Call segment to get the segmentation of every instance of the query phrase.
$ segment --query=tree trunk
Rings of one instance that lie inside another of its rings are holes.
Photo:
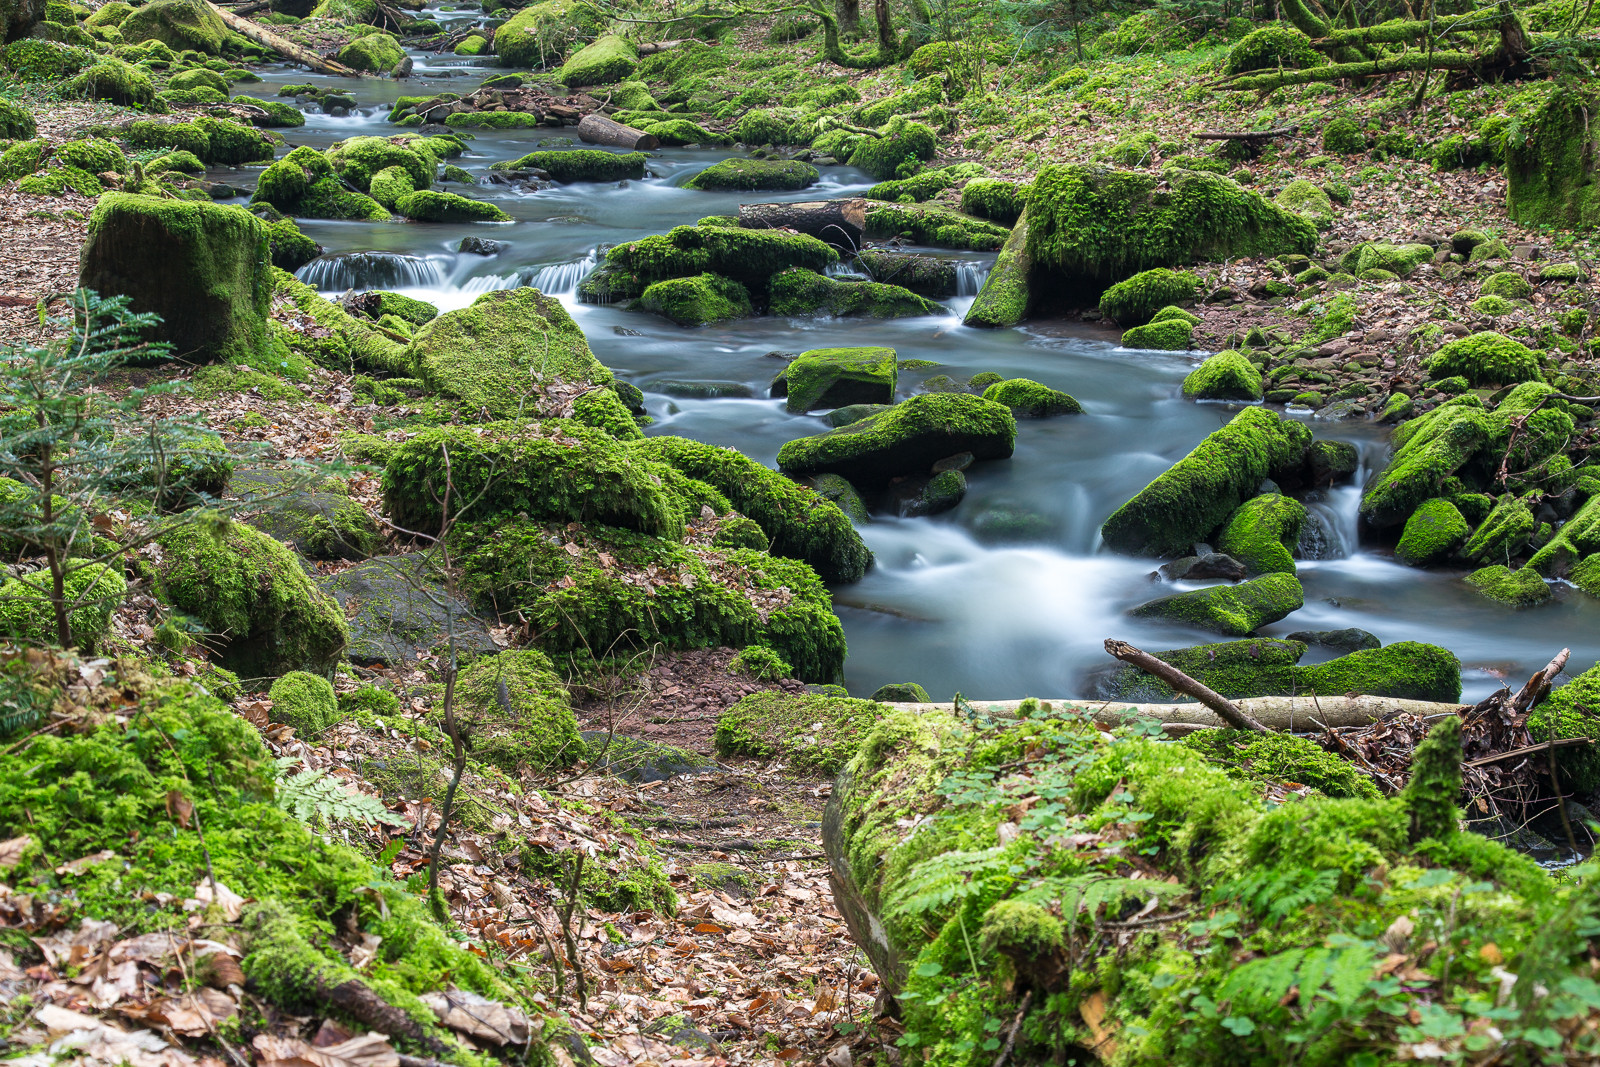
[[[766,203],[741,205],[738,218],[741,226],[747,228],[786,228],[816,237],[843,251],[853,253],[859,250],[866,223],[866,200],[858,198],[792,203]]]
[[[847,34],[853,34],[859,29],[860,11],[859,0],[836,0],[835,8],[840,29]]]
[[[891,8],[888,0],[874,0],[874,7],[879,53],[883,56],[891,56],[897,51],[898,43],[894,32]]]
[[[1318,731],[1318,724],[1334,727],[1366,725],[1395,710],[1425,717],[1460,712],[1460,704],[1372,696],[1276,697],[1245,698],[1233,702],[1239,709],[1269,729],[1302,732]],[[1153,718],[1168,725],[1188,728],[1227,727],[1226,722],[1200,704],[1106,702],[1087,700],[1054,699],[1047,702],[1060,706],[1073,706],[1089,710],[1097,723],[1114,726],[1139,717]],[[1002,716],[1015,713],[1022,700],[971,700],[965,702],[978,710]],[[952,703],[911,705],[925,711],[952,711]]]
[[[361,77],[360,73],[334,61],[326,59],[249,20],[206,0],[207,6],[216,13],[229,28],[257,44],[277,52],[290,60],[303,64],[318,73],[357,78]]]
[[[634,150],[651,150],[660,146],[658,138],[595,113],[583,117],[577,126],[577,134],[584,143],[597,144]]]

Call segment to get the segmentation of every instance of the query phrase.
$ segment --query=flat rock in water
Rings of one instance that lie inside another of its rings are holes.
[[[1345,652],[1351,652],[1363,649],[1376,649],[1381,647],[1381,642],[1374,634],[1358,628],[1343,628],[1345,629],[1314,631],[1299,631],[1288,635],[1289,640],[1300,641],[1309,645],[1318,645],[1332,648]]]
[[[473,653],[492,653],[498,651],[485,622],[473,614],[465,601],[450,596],[422,552],[396,556],[379,557],[333,575],[317,578],[317,584],[343,607],[351,635],[346,655],[354,664],[390,666],[415,662],[418,655],[446,645],[452,626],[459,651]]]
[[[1214,552],[1209,552],[1203,555],[1182,557],[1158,568],[1159,577],[1169,581],[1211,579],[1223,579],[1233,581],[1243,581],[1248,571],[1241,562],[1226,554]]]

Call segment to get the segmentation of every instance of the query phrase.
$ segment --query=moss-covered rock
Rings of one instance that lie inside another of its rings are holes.
[[[1185,378],[1182,389],[1185,398],[1200,400],[1258,401],[1264,396],[1264,389],[1259,368],[1240,352],[1235,350],[1226,350],[1208,357]]]
[[[1521,343],[1493,332],[1481,332],[1449,342],[1423,362],[1431,377],[1444,378],[1458,375],[1464,377],[1473,385],[1501,385],[1537,380],[1542,377],[1537,355]]]
[[[1378,649],[1360,649],[1324,663],[1296,668],[1293,674],[1296,692],[1329,695],[1352,693],[1451,703],[1459,700],[1461,689],[1461,667],[1458,659],[1447,650],[1437,646],[1415,642],[1396,642]]]
[[[824,775],[834,775],[855,754],[864,737],[889,709],[873,700],[768,691],[745,696],[719,718],[715,734],[716,751],[721,755],[781,760],[794,770]]]
[[[980,178],[968,182],[961,190],[960,210],[966,214],[1007,226],[1013,226],[1022,213],[1026,202],[1026,187],[1004,179]]]
[[[381,221],[389,218],[389,212],[370,196],[345,188],[329,159],[321,152],[306,146],[293,150],[261,173],[251,204],[264,204],[293,217]]]
[[[145,71],[119,59],[107,56],[100,59],[68,81],[65,87],[67,95],[131,106],[147,106],[155,99],[155,85]]]
[[[1484,280],[1480,288],[1480,294],[1502,297],[1511,300],[1524,300],[1532,295],[1532,285],[1519,273],[1512,271],[1501,271],[1493,274]]]
[[[1432,259],[1434,252],[1432,246],[1418,243],[1401,245],[1384,242],[1364,242],[1354,246],[1343,254],[1340,260],[1340,268],[1346,272],[1361,276],[1372,270],[1385,271],[1397,277],[1405,277],[1418,267]]]
[[[555,74],[557,80],[572,88],[609,85],[632,78],[638,66],[638,53],[631,41],[614,34],[608,34],[601,37],[571,55]]]
[[[1396,549],[1396,557],[1410,566],[1424,567],[1440,563],[1451,557],[1467,539],[1472,529],[1455,504],[1443,498],[1431,498],[1420,505],[1407,521]]]
[[[1156,599],[1132,609],[1128,614],[1138,618],[1165,618],[1229,636],[1247,636],[1260,627],[1278,621],[1304,605],[1303,589],[1294,574],[1274,573],[1235,585],[1212,586]]]
[[[548,173],[553,181],[563,183],[590,182],[612,182],[643,177],[647,158],[643,152],[615,153],[597,149],[568,149],[564,150],[538,150],[513,160],[494,164],[491,169],[502,170],[538,169]]]
[[[1032,285],[1033,262],[1027,248],[1028,228],[1027,211],[1023,211],[1005,242],[995,263],[964,319],[964,325],[982,328],[1008,328],[1020,324],[1027,316],[1034,301]]]
[[[1493,509],[1459,549],[1459,555],[1466,561],[1478,564],[1507,563],[1522,550],[1539,525],[1527,501],[1510,494],[1504,494],[1497,500]]]
[[[1550,540],[1537,550],[1529,560],[1528,566],[1546,576],[1561,577],[1572,571],[1576,582],[1575,567],[1581,560],[1600,552],[1600,494],[1591,496],[1577,513],[1556,531]]]
[[[438,190],[418,190],[400,197],[394,205],[397,212],[414,221],[445,223],[478,222],[509,222],[513,219],[504,210],[493,204]]]
[[[348,138],[329,147],[325,157],[340,178],[362,191],[368,190],[374,176],[388,168],[398,166],[406,171],[415,190],[424,190],[431,186],[440,163],[464,150],[464,144],[452,136],[425,138],[404,135],[390,138],[367,136]]]
[[[838,253],[822,241],[807,235],[714,226],[680,226],[663,235],[654,235],[615,247],[607,253],[604,269],[612,273],[610,284],[621,290],[641,292],[646,285],[669,278],[694,276],[707,271],[734,279],[754,293],[766,293],[772,276],[794,267],[819,272],[838,261]]]
[[[770,553],[804,561],[826,581],[840,583],[859,581],[873,559],[845,512],[824,493],[804,487],[738,452],[677,437],[665,436],[639,440],[632,447],[648,458],[667,465],[722,492],[736,509],[757,522],[770,540]]]
[[[857,486],[875,490],[904,475],[925,472],[936,460],[962,452],[971,452],[976,460],[1003,459],[1013,454],[1016,430],[1016,420],[1004,406],[969,394],[932,393],[915,396],[884,411],[823,434],[788,442],[779,450],[779,469],[796,476],[835,472]]]
[[[650,463],[601,430],[567,422],[501,422],[472,427],[436,427],[421,432],[395,450],[384,467],[383,486],[386,511],[399,527],[426,533],[439,530],[444,517],[442,500],[447,474],[460,510],[452,509],[451,518],[467,520],[522,514],[538,520],[596,522],[672,539],[682,537],[684,520],[681,508]]]
[[[1530,735],[1535,742],[1576,737],[1600,739],[1600,663],[1552,691],[1546,700],[1529,713],[1526,724]],[[1591,793],[1600,787],[1600,755],[1592,744],[1557,748],[1555,754],[1565,780],[1563,784],[1580,794]]]
[[[1120,343],[1123,348],[1152,350],[1181,351],[1191,349],[1193,328],[1189,323],[1180,319],[1169,319],[1131,328],[1122,334]]]
[[[908,177],[920,170],[924,162],[932,159],[937,147],[936,133],[927,126],[903,116],[895,116],[881,129],[878,136],[864,138],[857,144],[848,161],[853,166],[860,168],[879,181]]]
[[[1479,405],[1450,402],[1404,424],[1395,436],[1396,450],[1387,467],[1368,485],[1361,503],[1361,517],[1376,527],[1389,527],[1403,523],[1424,501],[1439,495],[1442,482],[1476,457],[1494,436],[1490,416]]]
[[[91,653],[109,630],[112,615],[121,605],[127,593],[127,583],[121,574],[104,564],[72,561],[67,564],[63,585],[71,645]],[[16,642],[35,645],[56,645],[59,637],[52,596],[53,582],[49,570],[40,568],[19,578],[9,578],[0,584],[0,632]]]
[[[1028,379],[1014,378],[991,383],[985,387],[982,395],[984,399],[1005,406],[1018,418],[1039,418],[1070,414],[1083,414],[1083,408],[1072,396]]]
[[[1179,742],[1201,753],[1233,778],[1250,782],[1292,782],[1313,787],[1326,797],[1377,800],[1381,794],[1375,783],[1347,759],[1329,752],[1305,737],[1285,733],[1227,730],[1198,730]]]
[[[394,210],[401,198],[408,196],[416,191],[411,177],[403,167],[390,166],[374,174],[368,187],[368,194],[381,205],[390,210]]]
[[[1265,494],[1245,501],[1226,521],[1216,542],[1218,550],[1240,561],[1251,575],[1274,573],[1296,573],[1293,554],[1308,513],[1300,501],[1278,494]]]
[[[577,41],[594,37],[602,32],[605,24],[602,14],[577,0],[543,0],[522,9],[495,30],[493,41],[496,58],[500,66],[528,68],[552,66],[561,62]]]
[[[770,160],[735,158],[721,161],[697,173],[684,183],[685,188],[708,191],[747,191],[766,190],[789,191],[807,188],[820,180],[820,173],[811,164],[795,160]]]
[[[900,237],[914,244],[961,250],[994,251],[1006,245],[1011,234],[1005,227],[932,204],[891,204],[874,202],[867,208],[865,235],[871,240],[885,240]]]
[[[1553,593],[1538,572],[1524,567],[1514,571],[1501,563],[1479,569],[1466,576],[1465,581],[1487,598],[1512,607],[1529,607],[1549,600]]]
[[[342,47],[337,54],[339,62],[355,70],[378,74],[389,73],[405,59],[405,53],[398,40],[389,33],[375,32],[358,37]]]
[[[122,41],[131,44],[155,39],[176,51],[194,50],[211,55],[220,55],[229,36],[229,31],[220,16],[202,0],[153,0],[128,14],[118,25]]]
[[[452,50],[453,54],[470,57],[482,55],[489,51],[491,47],[489,39],[479,34],[473,34],[458,42]]]
[[[792,413],[803,413],[814,409],[837,408],[857,404],[892,404],[898,375],[895,349],[889,348],[837,348],[812,350],[802,353],[779,374],[772,384],[771,396],[786,398],[786,408]]]
[[[112,192],[102,197],[91,218],[81,261],[80,283],[105,295],[127,295],[134,309],[161,315],[160,336],[173,344],[175,354],[192,361],[249,359],[268,349],[267,318],[271,287],[268,234],[260,221],[240,208]]]
[[[17,140],[25,140],[33,138],[36,132],[36,123],[30,111],[8,100],[0,100],[0,139]]]
[[[221,663],[246,678],[278,675],[297,668],[317,672],[330,667],[347,642],[347,627],[337,604],[315,587],[292,552],[270,536],[236,522],[217,532],[198,523],[177,527],[161,537],[158,590],[162,600],[193,617],[215,635]]]
[[[331,683],[324,677],[304,671],[295,670],[285,673],[272,684],[267,696],[272,703],[271,720],[293,727],[299,737],[310,740],[318,737],[327,729],[341,720],[339,704]]]
[[[879,282],[838,280],[803,268],[791,268],[772,276],[768,291],[768,306],[771,314],[785,316],[828,315],[838,317],[896,318],[947,313],[945,307],[898,285]]]
[[[418,552],[395,556],[383,556],[316,578],[317,585],[337,602],[348,621],[349,641],[345,654],[352,663],[362,666],[400,667],[415,664],[419,658],[454,643],[458,654],[469,656],[493,653],[499,650],[484,621],[477,617],[463,598],[447,586],[435,555]]]
[[[1570,229],[1588,228],[1600,223],[1600,200],[1595,187],[1595,134],[1587,118],[1600,103],[1600,94],[1582,82],[1555,88],[1533,112],[1519,121],[1519,136],[1506,139],[1507,208],[1511,219],[1525,226],[1552,226]]]
[[[1205,439],[1195,449],[1116,511],[1101,528],[1106,546],[1121,553],[1181,557],[1223,523],[1241,503],[1254,496],[1263,478],[1286,478],[1301,469],[1310,440],[1309,428],[1261,408],[1247,408]]]
[[[1320,229],[1330,227],[1336,214],[1328,194],[1320,187],[1305,179],[1296,179],[1284,187],[1273,199],[1274,204],[1307,220]]]
[[[568,693],[547,657],[536,649],[522,649],[481,658],[461,672],[456,689],[456,712],[471,756],[516,777],[524,771],[543,772],[572,764],[585,754]]]
[[[692,327],[731,321],[755,314],[748,290],[736,281],[709,272],[692,277],[673,278],[653,283],[647,287],[634,307],[661,315],[679,326]]]
[[[362,560],[374,555],[383,540],[376,522],[361,505],[345,494],[318,488],[281,490],[281,480],[275,476],[241,472],[233,478],[232,490],[247,499],[258,498],[262,508],[248,519],[250,523],[278,540],[292,545],[303,555],[312,559]]]
[[[362,319],[325,299],[309,286],[297,280],[285,270],[275,268],[272,272],[273,292],[311,318],[320,328],[313,337],[311,330],[303,334],[287,331],[278,335],[320,364],[347,369],[361,368],[380,372],[388,376],[411,376],[414,369],[406,349]]]
[[[1301,69],[1324,65],[1327,61],[1312,44],[1310,38],[1296,26],[1283,23],[1269,23],[1244,35],[1229,49],[1224,68],[1227,74],[1240,74],[1260,70]]]

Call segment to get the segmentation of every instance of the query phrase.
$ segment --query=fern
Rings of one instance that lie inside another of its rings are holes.
[[[952,903],[975,896],[983,890],[985,882],[981,875],[996,869],[1007,850],[1007,846],[996,846],[985,850],[947,852],[917,865],[898,888],[885,910],[890,917],[908,919],[923,917],[942,910]]]
[[[1306,871],[1301,868],[1279,871],[1258,871],[1218,887],[1210,895],[1212,902],[1228,900],[1238,901],[1255,914],[1277,921],[1331,899],[1337,889],[1341,872],[1337,870]]]
[[[1165,903],[1188,894],[1188,888],[1180,884],[1112,877],[1101,874],[1085,874],[1073,877],[1044,879],[1018,895],[1018,899],[1039,904],[1049,904],[1059,901],[1063,916],[1082,915],[1092,924],[1101,921],[1115,921],[1131,901],[1142,905],[1154,897]]]
[[[331,823],[346,821],[370,825],[376,823],[403,825],[404,821],[391,814],[378,799],[349,790],[340,782],[321,771],[307,770],[280,781],[277,797],[278,805],[298,818],[309,823],[324,821]]]
[[[1280,1003],[1291,988],[1297,988],[1301,1005],[1310,1005],[1314,998],[1321,997],[1333,1003],[1341,1013],[1348,1013],[1368,990],[1373,964],[1372,950],[1364,945],[1334,948],[1289,949],[1273,955],[1251,960],[1230,971],[1218,990],[1216,1000],[1230,1003],[1234,1014],[1269,1011]]]

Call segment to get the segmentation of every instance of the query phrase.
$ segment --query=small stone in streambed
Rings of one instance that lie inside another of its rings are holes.
[[[1223,579],[1231,581],[1242,581],[1246,576],[1247,570],[1243,563],[1226,554],[1215,552],[1208,552],[1201,555],[1183,557],[1163,565],[1157,572],[1164,581],[1212,579]]]
[[[1333,648],[1346,653],[1364,649],[1376,649],[1381,647],[1381,641],[1374,635],[1358,628],[1345,628],[1336,630],[1314,631],[1299,631],[1288,635],[1288,640],[1299,641],[1309,645],[1317,645]]]
[[[953,509],[961,502],[967,490],[967,480],[961,470],[948,470],[928,478],[908,478],[892,486],[888,492],[886,502],[891,510],[903,517],[919,517],[937,514]]]
[[[656,383],[656,391],[675,397],[697,399],[732,398],[752,398],[755,394],[747,384],[735,382],[710,381],[706,382],[670,380]]]
[[[619,336],[636,337],[644,336],[642,332],[638,330],[623,326],[613,326],[612,328],[614,333]]]
[[[469,236],[462,239],[457,249],[458,253],[494,257],[507,247],[506,243],[486,238]]]
[[[937,461],[932,465],[932,471],[937,474],[947,471],[964,471],[971,466],[975,459],[971,452],[962,452]]]

